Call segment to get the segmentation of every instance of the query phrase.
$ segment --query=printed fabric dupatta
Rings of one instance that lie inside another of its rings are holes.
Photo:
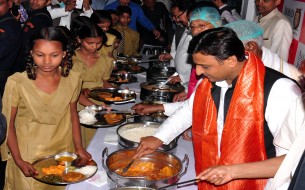
[[[264,85],[265,67],[261,60],[254,55],[246,52],[248,59],[238,77],[229,108],[223,130],[220,148],[221,154],[219,158],[218,153],[217,118],[217,110],[212,97],[211,92],[212,84],[206,79],[203,80],[196,90],[193,109],[193,123],[192,128],[193,142],[195,157],[195,163],[197,175],[209,167],[217,165],[225,165],[241,163],[253,162],[267,159],[264,143]],[[263,189],[266,183],[266,179],[244,179],[240,180],[235,180],[221,186],[216,186],[206,182],[200,182],[197,187],[201,190],[249,190],[247,189],[256,190]]]

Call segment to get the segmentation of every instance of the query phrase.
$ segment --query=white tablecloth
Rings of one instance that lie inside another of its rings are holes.
[[[118,149],[117,145],[109,144],[110,143],[105,143],[104,139],[107,132],[110,128],[99,128],[96,133],[88,147],[87,150],[91,154],[93,159],[97,162],[99,171],[105,171],[102,165],[102,153],[107,146],[108,150],[109,155],[110,154]],[[191,142],[183,140],[181,136],[178,142],[178,146],[175,155],[179,157],[182,161],[186,153],[189,158],[189,165],[186,174],[181,177],[180,182],[190,180],[196,177],[195,173],[194,164],[193,147]],[[106,184],[100,187],[98,187],[85,181],[80,183],[69,185],[66,188],[66,190],[107,190],[111,188]],[[132,90],[135,90],[137,94],[136,102],[140,102],[140,93],[139,95],[140,89],[139,84],[146,81],[145,74],[137,74],[138,82],[124,85],[121,86],[121,88],[127,87]],[[129,109],[135,103],[127,103],[129,104],[116,105],[112,105],[113,108],[118,110]],[[194,190],[198,187],[194,184],[189,184],[177,188],[180,190]]]

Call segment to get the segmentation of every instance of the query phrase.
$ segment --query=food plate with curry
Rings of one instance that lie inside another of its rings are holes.
[[[41,182],[54,185],[66,185],[81,182],[92,177],[96,173],[98,168],[97,163],[93,160],[89,160],[79,157],[75,154],[67,152],[63,152],[58,154],[54,155],[47,156],[37,160],[32,163],[33,167],[38,171],[38,175],[33,176],[33,178]]]
[[[104,102],[109,104],[114,103],[118,103],[132,100],[134,99],[135,101],[136,97],[136,93],[134,91],[126,89],[108,88],[92,88],[94,89],[90,89],[89,97],[95,100]]]
[[[111,75],[109,80],[108,81],[108,82],[118,84],[125,84],[137,82],[137,78],[130,73],[128,72],[126,73],[116,73]]]
[[[98,128],[103,128],[110,127],[122,124],[123,123],[126,121],[126,114],[122,113],[110,113],[104,110],[99,110],[91,109],[89,108],[93,106],[90,106],[86,107],[78,113],[80,121],[81,124],[89,127]]]
[[[117,67],[116,65],[113,69],[113,73],[115,73],[115,74],[121,71],[125,71],[130,73],[132,74],[136,74],[146,72],[146,68],[142,66],[136,65],[131,65],[119,64],[118,62]]]

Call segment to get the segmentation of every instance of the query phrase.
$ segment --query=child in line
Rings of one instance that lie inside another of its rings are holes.
[[[122,36],[122,39],[120,44],[118,48],[118,53],[123,55],[128,56],[138,55],[139,43],[140,36],[139,33],[132,29],[128,26],[130,22],[132,13],[130,8],[127,6],[118,6],[116,10],[117,11],[118,19],[118,24],[113,28],[120,32]]]
[[[77,37],[76,39],[80,47],[75,51],[75,56],[73,56],[73,61],[74,65],[72,70],[82,73],[82,79],[83,83],[82,85],[82,89],[89,89],[98,87],[109,88],[114,88],[108,81],[112,72],[113,66],[113,58],[104,55],[99,52],[100,48],[105,44],[104,40],[107,39],[106,35],[102,29],[94,23],[89,20],[87,20],[83,26],[81,26],[79,30],[73,28],[73,31],[76,31]],[[82,127],[82,133],[83,143],[86,147],[89,144],[96,130],[92,128]],[[99,105],[104,105],[103,102],[99,102],[92,99],[89,100]],[[78,109],[80,110],[84,108],[82,105],[79,105]],[[80,104],[82,104],[81,100]]]
[[[104,10],[97,10],[91,15],[90,20],[94,23],[98,25],[106,34],[107,38],[107,40],[100,50],[100,52],[104,55],[112,57],[113,52],[114,48],[114,44],[116,39],[114,35],[108,33],[108,30],[111,29],[112,23],[112,19],[110,13]]]
[[[117,57],[118,52],[117,50],[120,43],[122,39],[122,36],[120,32],[113,28],[111,28],[108,30],[108,34],[110,34],[116,37],[114,44],[114,48],[113,51],[112,56],[115,60]]]
[[[118,21],[118,16],[116,12],[116,10],[110,9],[109,10],[105,10],[109,13],[110,13],[112,20],[112,26],[116,26]]]
[[[72,54],[69,50],[68,40],[59,27],[44,28],[34,35],[30,42],[29,53],[27,60],[27,72],[17,73],[8,78],[3,99],[3,112],[7,119],[8,131],[6,142],[1,145],[1,154],[3,159],[7,160],[5,190],[29,189],[50,190],[65,189],[65,186],[54,186],[42,183],[30,177],[38,173],[31,164],[36,160],[42,157],[55,154],[66,151],[73,152],[86,159],[91,159],[91,155],[83,148],[82,143],[79,120],[77,113],[77,101],[79,96],[81,85],[80,74],[71,70],[72,66],[71,58]]]

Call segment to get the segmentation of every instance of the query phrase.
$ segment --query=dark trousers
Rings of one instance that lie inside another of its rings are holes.
[[[5,175],[6,161],[4,162],[1,161],[1,154],[0,156],[0,190],[3,190],[4,186],[5,179]]]

